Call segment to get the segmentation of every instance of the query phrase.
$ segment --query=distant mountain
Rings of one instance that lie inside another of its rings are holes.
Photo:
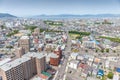
[[[30,17],[31,18],[36,18],[49,19],[55,19],[53,18],[57,19],[61,18],[59,19],[70,18],[98,18],[111,17],[120,17],[120,14],[99,14],[93,15],[89,14],[83,15],[76,15],[66,14],[63,14],[59,15],[38,15]]]
[[[16,16],[6,13],[0,13],[0,18],[18,18]]]

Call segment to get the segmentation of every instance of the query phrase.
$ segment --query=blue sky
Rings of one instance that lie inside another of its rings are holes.
[[[0,13],[8,13],[18,16],[25,16],[38,15],[43,14],[52,15],[57,14],[55,15],[60,14],[81,14],[79,15],[88,14],[120,14],[120,0],[0,0]]]

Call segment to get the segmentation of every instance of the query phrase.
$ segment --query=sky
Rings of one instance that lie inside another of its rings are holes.
[[[80,15],[89,14],[120,14],[120,0],[0,0],[0,13],[9,13],[16,16],[29,16],[45,14],[47,15],[51,15],[68,14]]]

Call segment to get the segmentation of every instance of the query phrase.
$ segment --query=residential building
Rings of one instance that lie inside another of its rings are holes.
[[[19,41],[19,47],[23,47],[21,48],[25,49],[25,52],[29,52],[30,48],[30,38],[27,36],[22,36]]]
[[[5,65],[0,66],[0,73],[1,75],[3,80],[30,80],[30,78],[31,78],[37,74],[39,74],[37,75],[41,74],[41,72],[45,71],[46,67],[45,60],[45,55],[41,53],[42,54],[38,53],[28,52],[28,53],[22,56],[22,57],[10,62],[3,64]]]

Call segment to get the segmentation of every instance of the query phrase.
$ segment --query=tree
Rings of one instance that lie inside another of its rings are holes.
[[[3,25],[1,25],[1,29],[4,29],[6,27]]]
[[[99,49],[97,47],[95,51],[97,53]]]
[[[120,38],[116,37],[115,38],[111,37],[101,36],[99,38],[107,39],[111,41],[120,43]]]
[[[32,33],[36,27],[37,29],[37,26],[31,25],[25,25],[25,29],[30,30]]]
[[[113,50],[114,53],[116,53],[116,50]]]
[[[29,36],[32,34],[27,34]]]
[[[10,48],[10,49],[14,47],[12,46],[6,46],[6,48]]]
[[[109,79],[113,79],[113,73],[111,72],[109,72],[107,76]]]
[[[69,31],[69,33],[73,34],[77,34],[87,36],[91,35],[90,34],[90,32],[83,32],[73,31]]]
[[[11,32],[6,35],[6,36],[11,37],[13,35],[18,33],[19,31],[20,30],[15,30]]]
[[[88,52],[88,50],[85,50],[85,52]]]
[[[104,53],[104,49],[101,49],[101,52]]]
[[[107,80],[107,77],[104,75],[101,80]]]
[[[116,55],[119,56],[119,54]]]
[[[109,53],[109,49],[106,49],[106,52]]]
[[[14,30],[13,33],[15,34],[19,32],[19,30]]]

